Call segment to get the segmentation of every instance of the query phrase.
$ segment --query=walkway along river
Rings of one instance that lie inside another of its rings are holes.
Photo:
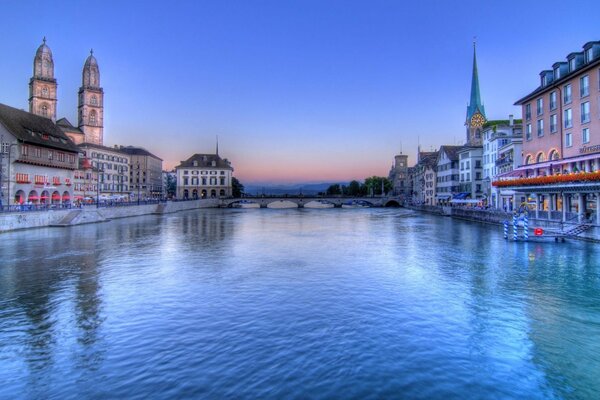
[[[132,398],[405,398],[600,399],[600,247],[594,244],[573,241],[562,244],[506,242],[499,227],[418,213],[405,209],[377,209],[281,210],[210,209],[119,219],[103,224],[78,225],[67,229],[44,228],[3,233],[0,245],[0,398]]]

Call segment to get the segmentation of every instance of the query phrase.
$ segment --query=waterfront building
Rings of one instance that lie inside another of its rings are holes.
[[[414,185],[413,202],[416,204],[435,205],[436,185],[436,163],[438,155],[438,151],[432,152],[424,152],[418,151],[417,162],[414,167]]]
[[[467,109],[465,122],[466,130],[466,144],[469,146],[482,146],[482,128],[486,121],[485,109],[481,99],[478,73],[476,57],[476,47],[474,42],[473,47],[473,62],[471,88],[470,99]]]
[[[395,156],[394,163],[391,168],[389,173],[388,178],[392,184],[393,188],[393,195],[400,196],[404,199],[410,197],[410,189],[408,185],[408,156],[400,154]]]
[[[570,53],[565,60],[552,64],[552,69],[544,70],[540,73],[538,87],[515,103],[522,107],[524,118],[523,165],[508,176],[500,176],[497,187],[510,188],[525,195],[535,206],[537,217],[567,221],[574,215],[579,222],[590,221],[600,224],[600,148],[600,41],[587,42],[581,51]]]
[[[436,160],[436,177],[435,196],[437,205],[444,205],[449,203],[453,196],[459,193],[460,185],[459,163],[458,152],[464,146],[458,146],[444,145],[440,147]]]
[[[73,192],[75,201],[85,203],[90,203],[95,201],[98,193],[97,187],[98,179],[98,170],[92,166],[91,160],[80,153],[79,160],[79,167],[74,171]]]
[[[456,200],[483,200],[485,197],[483,189],[483,168],[482,164],[483,148],[482,146],[466,146],[457,151],[460,169],[460,176],[459,193],[453,198]]]
[[[130,168],[130,156],[126,153],[122,152],[118,146],[110,147],[85,142],[79,145],[78,147],[83,156],[91,161],[91,166],[97,170],[99,183],[97,190],[97,196],[103,199],[121,200],[126,201],[135,197],[137,194],[132,192],[129,184]]]
[[[182,199],[199,199],[223,197],[228,197],[232,196],[232,177],[233,169],[229,161],[220,157],[217,150],[217,154],[195,154],[186,160],[181,162],[176,168],[177,176],[177,198]]]
[[[0,183],[2,204],[22,204],[26,202],[34,204],[59,204],[70,203],[73,198],[73,187],[74,172],[78,167],[78,149],[50,118],[41,116],[5,105],[0,103]]]
[[[514,199],[515,193],[508,189],[501,191],[491,184],[500,175],[509,172],[521,165],[522,124],[522,120],[515,120],[511,114],[508,120],[493,120],[486,122],[483,128],[483,178],[484,192],[487,199],[487,204],[495,208],[511,210],[516,200]]]
[[[119,146],[119,150],[130,157],[129,171],[130,189],[139,199],[154,199],[163,197],[163,181],[162,164],[163,160],[142,147],[126,146]]]

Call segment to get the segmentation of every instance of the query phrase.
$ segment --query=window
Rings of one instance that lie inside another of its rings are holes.
[[[526,120],[530,120],[531,118],[531,104],[526,104],[525,111]]]
[[[48,152],[48,160],[53,160],[53,153],[50,149]]]
[[[225,185],[225,179],[224,177],[220,177],[220,185],[223,186]]]
[[[568,132],[570,133],[566,133],[565,138],[565,146],[568,147],[572,147],[572,133]]]
[[[593,60],[593,48],[591,47],[585,51],[585,61],[588,63]]]
[[[527,165],[531,164],[531,155],[527,155],[525,159],[525,165]]]
[[[47,117],[48,115],[48,109],[47,105],[42,105],[41,110],[41,114],[42,116]]]
[[[581,104],[581,123],[586,123],[590,122],[590,104],[589,102],[585,102]]]
[[[557,131],[557,116],[556,114],[552,114],[550,117],[550,133],[556,133]]]
[[[531,140],[531,133],[532,129],[531,124],[527,124],[526,127],[526,140]]]
[[[91,97],[90,102],[92,105],[96,105],[98,104],[98,100],[96,96],[95,95]]]
[[[589,94],[589,76],[587,75],[580,78],[580,96],[583,97],[588,96]]]
[[[540,163],[545,161],[545,158],[544,153],[539,153],[536,160],[537,163]]]
[[[571,128],[572,126],[572,110],[570,109],[566,109],[564,112],[564,128]]]
[[[576,58],[573,58],[569,60],[569,71],[572,72],[576,69]]]
[[[94,109],[90,114],[90,124],[95,126],[97,118],[96,112]]]
[[[556,103],[557,99],[556,93],[555,91],[550,93],[550,109],[552,110],[556,109],[557,105]]]
[[[539,116],[543,114],[543,98],[538,98],[536,104],[537,102],[537,115]]]
[[[44,86],[42,89],[42,96],[44,97],[48,97],[48,88]]]
[[[568,104],[571,103],[572,99],[572,88],[571,84],[567,84],[569,85],[565,85],[563,89],[563,99],[564,104]]]
[[[543,132],[544,127],[543,120],[537,120],[537,136],[540,137],[544,135],[544,130]]]
[[[589,128],[584,128],[582,132],[582,141],[584,144],[589,143],[590,139],[589,130]]]
[[[557,80],[560,78],[560,67],[556,67],[554,70],[554,79]]]

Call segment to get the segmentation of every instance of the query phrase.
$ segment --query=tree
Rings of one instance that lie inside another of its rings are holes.
[[[176,182],[176,177],[174,174],[168,173],[166,179],[166,193],[168,198],[173,198],[176,194],[177,183]]]
[[[384,177],[373,176],[365,179],[364,189],[367,189],[365,195],[382,195],[382,182],[383,184],[383,188],[384,192],[383,194],[390,192],[392,190],[393,186],[389,179]]]
[[[326,191],[326,194],[329,195],[337,195],[341,194],[340,184],[333,184],[331,185],[330,185]]]
[[[233,197],[238,198],[242,197],[244,193],[244,185],[237,179],[238,178],[232,177],[232,193]]]
[[[349,196],[357,196],[361,195],[361,186],[359,182],[355,180],[354,180],[349,183],[349,184],[346,191]]]

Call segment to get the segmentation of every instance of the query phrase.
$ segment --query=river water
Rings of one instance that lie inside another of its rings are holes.
[[[503,241],[501,228],[394,209],[260,210],[200,210],[161,216],[147,216],[68,228],[49,228],[8,233],[0,235],[0,399],[160,398],[233,398],[286,399],[303,398],[528,399],[600,399],[600,246],[586,243],[515,243]]]

